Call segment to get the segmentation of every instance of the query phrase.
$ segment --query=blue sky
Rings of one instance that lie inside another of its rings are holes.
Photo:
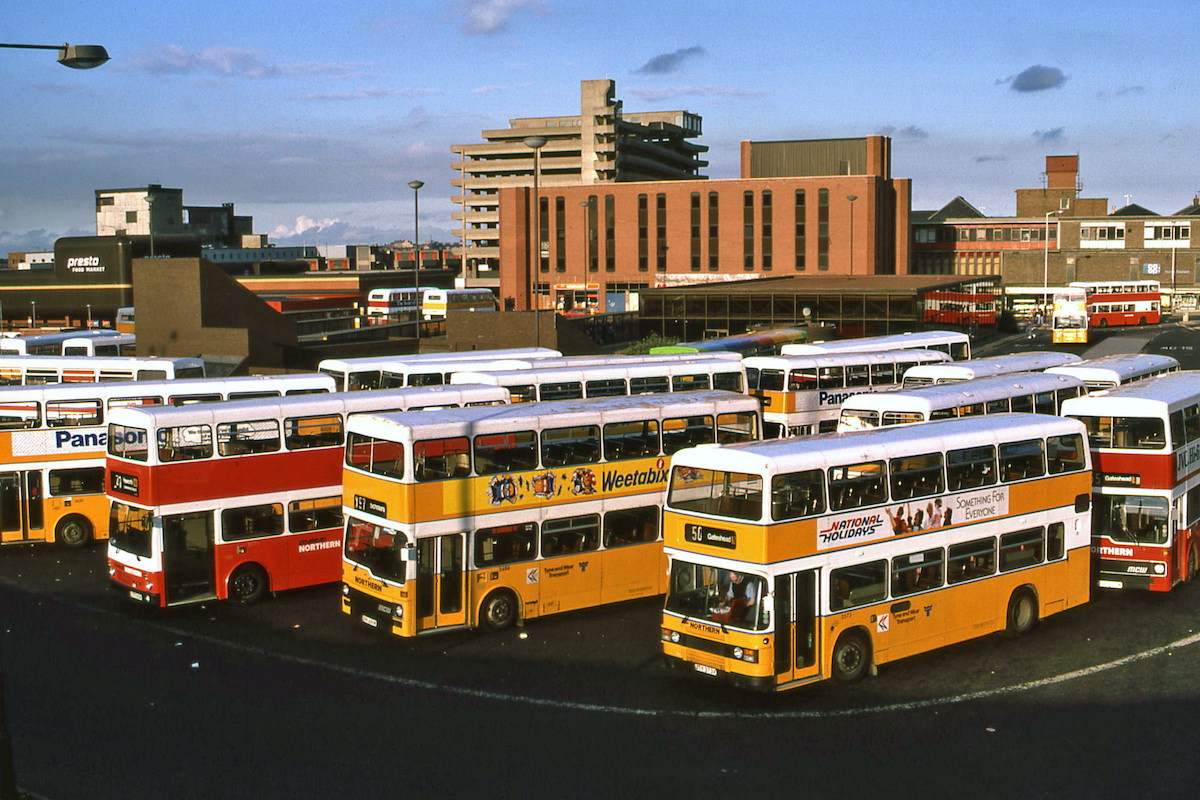
[[[1038,187],[1048,154],[1079,154],[1083,196],[1138,203],[1164,215],[1186,207],[1200,189],[1200,107],[1196,95],[1200,5],[1168,2],[1004,3],[981,5],[935,2],[654,2],[550,0],[491,0],[330,2],[247,0],[237,3],[86,2],[7,0],[0,9],[0,41],[39,44],[103,44],[113,61],[91,72],[64,69],[46,52],[0,49],[0,78],[7,100],[0,124],[0,251],[49,248],[58,236],[94,234],[94,190],[159,184],[183,190],[186,205],[232,203],[276,243],[383,242],[412,235],[412,179],[421,179],[421,239],[451,240],[451,145],[481,141],[480,130],[505,127],[511,117],[578,114],[580,80],[612,77],[627,112],[685,109],[702,115],[710,178],[737,177],[739,141],[856,137],[880,132],[893,137],[893,176],[913,179],[913,209],[939,208],[959,194],[989,214],[1012,215],[1015,189]]]

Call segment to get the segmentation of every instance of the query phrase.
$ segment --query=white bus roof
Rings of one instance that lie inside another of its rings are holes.
[[[1147,372],[1162,371],[1177,371],[1180,367],[1179,361],[1173,357],[1156,354],[1136,353],[1138,354],[1112,354],[1084,360],[1072,364],[1048,368],[1046,372],[1074,375],[1086,381],[1110,378],[1115,379],[1117,383],[1123,383]]]
[[[412,436],[444,438],[458,436],[471,437],[482,434],[509,433],[537,425],[540,420],[553,420],[553,427],[568,427],[574,425],[597,425],[641,417],[648,410],[654,410],[662,417],[710,415],[735,412],[759,412],[755,398],[722,391],[696,391],[665,394],[649,394],[580,400],[565,400],[503,406],[446,409],[434,415],[403,413],[394,413],[358,416],[348,423],[347,431],[387,440],[401,441],[408,430]]]
[[[945,384],[933,385],[887,392],[857,394],[846,399],[842,405],[842,412],[855,411],[919,411],[961,407],[1018,395],[1026,395],[1071,388],[1082,389],[1083,381],[1072,376],[1031,372]]]
[[[748,368],[785,370],[803,367],[830,367],[865,364],[890,364],[919,361],[944,363],[952,361],[948,354],[938,351],[919,349],[898,349],[881,351],[797,354],[773,356],[749,356],[742,360]]]
[[[1200,371],[1186,370],[1166,374],[1134,382],[1102,392],[1072,399],[1063,404],[1061,414],[1073,416],[1123,416],[1138,417],[1157,416],[1186,406],[1200,403]]]
[[[1053,367],[1077,363],[1082,360],[1079,356],[1069,353],[1046,351],[993,356],[950,363],[917,365],[905,373],[905,379],[915,378],[919,379],[924,378],[936,381],[944,381],[951,380],[962,381],[1021,372],[1041,371]]]
[[[802,354],[919,348],[947,342],[969,343],[968,334],[954,331],[935,330],[910,332],[880,336],[833,340],[803,344],[786,344],[781,347],[781,355]]]
[[[1012,413],[929,422],[918,425],[894,426],[854,432],[818,434],[814,436],[690,448],[679,451],[672,458],[672,467],[683,466],[752,474],[772,474],[871,461],[884,461],[901,456],[1053,435],[1084,434],[1084,426],[1077,421],[1048,415]]]

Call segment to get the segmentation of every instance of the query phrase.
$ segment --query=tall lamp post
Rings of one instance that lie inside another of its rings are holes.
[[[424,185],[423,181],[413,180],[407,185],[414,191],[414,277],[413,282],[416,325],[416,332],[415,337],[418,341],[418,352],[419,346],[422,306],[419,285],[419,256],[420,252],[419,239],[419,191]]]
[[[534,209],[533,221],[534,225],[533,241],[533,258],[530,262],[528,279],[530,298],[530,307],[535,311],[535,346],[540,346],[540,298],[535,289],[535,282],[540,264],[540,210],[539,187],[540,165],[540,150],[547,142],[547,138],[543,136],[530,136],[523,139],[524,144],[534,151],[533,199]]]
[[[64,66],[75,69],[90,69],[100,66],[109,60],[109,55],[103,46],[95,45],[41,45],[6,43],[0,43],[0,48],[34,49],[58,51],[57,61]]]
[[[1043,314],[1047,311],[1048,285],[1048,264],[1049,242],[1049,218],[1053,215],[1060,213],[1060,210],[1052,210],[1045,213],[1044,230],[1044,263],[1043,286],[1043,294],[1041,306]]]
[[[854,203],[857,199],[857,195],[847,195],[846,198],[850,204],[850,248],[849,271],[852,277],[854,273],[853,264],[854,254],[853,250],[854,246]]]
[[[12,742],[7,725],[3,674],[2,655],[0,655],[0,800],[18,800]],[[101,65],[110,59],[104,47],[97,45],[72,46],[66,43],[60,46],[0,43],[0,48],[31,49],[46,49],[58,51],[58,62],[64,66],[75,69],[90,69]],[[32,318],[36,321],[36,301],[32,301]]]

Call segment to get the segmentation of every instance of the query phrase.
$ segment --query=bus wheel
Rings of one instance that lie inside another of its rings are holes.
[[[229,579],[228,584],[228,597],[233,601],[244,604],[251,604],[261,600],[266,596],[268,583],[266,574],[260,566],[252,564],[246,564],[236,569]]]
[[[1099,326],[1102,327],[1107,327],[1108,325],[1107,319],[1103,318],[1101,318],[1099,322]]]
[[[1030,591],[1026,589],[1020,589],[1014,593],[1009,602],[1007,614],[1007,632],[1012,635],[1021,635],[1029,632],[1035,627],[1038,618],[1036,601]]]
[[[870,648],[867,639],[860,631],[850,631],[843,634],[838,640],[834,648],[832,656],[832,673],[835,680],[842,683],[852,683],[862,679],[867,673],[870,667]]]
[[[1189,582],[1195,578],[1200,568],[1200,551],[1194,544],[1189,552],[1187,573],[1185,580]]]
[[[485,628],[491,631],[500,631],[511,627],[515,624],[517,617],[517,602],[515,597],[509,590],[497,590],[486,597],[481,607],[480,618]]]
[[[55,540],[66,547],[77,548],[88,544],[92,539],[92,528],[87,519],[79,515],[72,514],[65,517],[57,524],[55,531]]]

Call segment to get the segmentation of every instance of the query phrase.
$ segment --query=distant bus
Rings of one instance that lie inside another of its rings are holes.
[[[91,355],[84,353],[63,353],[64,342],[117,337],[118,332],[114,330],[79,331],[77,330],[0,338],[0,355],[27,355],[48,356],[71,355]],[[118,352],[111,355],[120,355]]]
[[[833,340],[806,344],[789,344],[781,346],[782,355],[808,355],[822,353],[855,352],[869,352],[902,349],[929,349],[947,353],[955,361],[965,360],[971,357],[969,336],[964,332],[933,330],[869,337]]]
[[[950,362],[949,354],[930,350],[896,350],[875,352],[853,352],[813,355],[755,356],[744,359],[751,393],[760,399],[763,409],[764,438],[775,438],[833,431],[836,427],[841,405],[848,398],[859,393],[891,391],[900,387],[903,375],[922,364]]]
[[[1020,413],[1058,414],[1064,401],[1086,394],[1082,379],[1069,375],[1030,372],[940,385],[934,385],[883,393],[855,395],[843,402],[837,430],[841,432],[909,424],[980,415]]]
[[[368,291],[366,314],[370,322],[392,321],[389,318],[399,315],[408,315],[413,314],[420,308],[422,295],[425,289],[414,287],[405,288],[378,288]]]
[[[1088,320],[1086,292],[1083,288],[1071,286],[1054,290],[1051,318],[1052,344],[1082,344],[1088,341]]]
[[[1052,367],[1076,363],[1082,360],[1079,356],[1067,353],[1041,351],[1002,355],[949,363],[919,365],[904,373],[903,384],[904,389],[937,384],[959,382],[1022,372],[1037,372]]]
[[[681,353],[698,353],[722,351],[739,353],[745,356],[777,355],[784,344],[805,342],[808,337],[807,331],[799,329],[788,328],[783,329],[760,331],[738,335],[714,338],[705,340],[652,347],[649,352],[654,355]]]
[[[1136,354],[1112,354],[1082,361],[1072,364],[1048,368],[1045,372],[1075,376],[1081,379],[1089,393],[1111,389],[1137,381],[1180,370],[1180,362],[1173,357],[1155,354],[1138,353]]]
[[[16,385],[82,382],[165,380],[188,378],[203,378],[205,374],[204,361],[199,358],[67,356],[0,356],[0,386]]]
[[[135,316],[134,307],[122,307],[117,309],[114,328],[121,333],[135,333]]]
[[[136,334],[128,334],[118,333],[114,335],[99,337],[73,337],[66,339],[62,342],[62,356],[132,356],[136,354]]]
[[[483,312],[496,310],[496,296],[488,289],[432,289],[425,289],[421,301],[424,320],[445,319],[449,311],[468,311]]]
[[[1158,281],[1102,281],[1072,282],[1068,286],[1085,289],[1089,328],[1101,328],[1111,326],[1156,324],[1160,322],[1161,304],[1161,289]]]

